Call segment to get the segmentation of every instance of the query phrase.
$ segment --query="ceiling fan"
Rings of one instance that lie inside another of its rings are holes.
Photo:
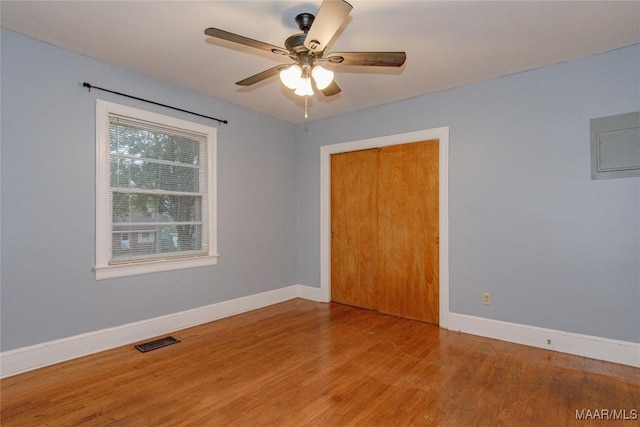
[[[310,13],[302,13],[296,16],[295,20],[302,33],[295,34],[286,39],[284,48],[276,46],[215,28],[208,28],[203,32],[209,36],[283,56],[287,56],[295,62],[289,65],[281,64],[239,81],[235,84],[242,86],[250,86],[278,74],[283,84],[289,88],[295,90],[294,94],[305,97],[305,118],[307,118],[306,103],[307,97],[314,94],[313,85],[327,97],[340,93],[341,89],[334,80],[334,72],[321,66],[321,64],[332,66],[362,66],[401,67],[406,59],[406,52],[342,52],[323,54],[326,47],[352,10],[352,6],[344,0],[324,0],[315,16]]]

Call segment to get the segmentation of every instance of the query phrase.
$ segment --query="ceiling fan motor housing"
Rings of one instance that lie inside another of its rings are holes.
[[[296,56],[303,53],[307,52],[309,50],[304,46],[304,42],[306,38],[306,33],[298,33],[300,34],[295,34],[289,37],[285,42],[285,46],[288,51],[295,54]]]

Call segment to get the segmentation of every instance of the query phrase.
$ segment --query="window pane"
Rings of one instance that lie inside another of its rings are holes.
[[[202,221],[202,197],[198,196],[181,196],[163,195],[158,197],[158,212],[169,219],[166,221],[183,222],[193,222]]]
[[[169,191],[194,192],[199,192],[199,169],[191,167],[186,167],[174,165],[161,164],[159,165],[158,178],[158,189]]]
[[[114,192],[112,200],[112,219],[113,223],[138,223],[161,222],[197,222],[202,221],[202,196],[183,196],[133,193],[122,193]]]
[[[112,157],[110,164],[110,185],[114,188],[124,188],[189,192],[199,192],[199,169],[187,166],[180,166],[176,164],[162,164],[149,161]]]
[[[200,141],[180,135],[173,135],[167,132],[156,131],[152,131],[121,124],[111,123],[109,130],[110,134],[110,154],[114,155],[134,157],[167,161],[195,165],[199,164]]]
[[[182,253],[202,251],[202,225],[174,225],[140,226],[133,224],[122,225],[118,224],[113,226],[112,241],[112,259],[116,261],[131,258],[178,255]]]
[[[131,166],[132,160],[126,159],[116,158],[112,157],[110,160],[110,186],[114,188],[130,188],[131,170]]]
[[[198,157],[200,148],[198,142],[184,137],[163,135],[165,136],[161,143],[161,148],[158,152],[158,159],[161,160],[197,165],[199,160]]]

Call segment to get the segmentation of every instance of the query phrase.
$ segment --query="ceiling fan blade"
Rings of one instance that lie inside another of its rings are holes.
[[[352,6],[344,0],[324,0],[320,7],[311,27],[308,32],[303,45],[312,52],[322,52],[350,13]]]
[[[280,64],[276,66],[244,79],[240,81],[236,82],[236,85],[245,86],[249,86],[255,84],[273,76],[278,74],[281,70],[288,67],[289,65]]]
[[[336,52],[326,55],[324,59],[333,64],[348,65],[373,66],[400,67],[406,62],[406,52]]]
[[[337,94],[341,92],[341,88],[334,82],[336,81],[332,81],[332,82],[329,86],[322,90],[320,91],[326,96],[331,96]]]
[[[249,38],[215,28],[208,28],[203,32],[208,36],[220,39],[247,46],[281,55],[289,55],[289,53],[286,49]]]

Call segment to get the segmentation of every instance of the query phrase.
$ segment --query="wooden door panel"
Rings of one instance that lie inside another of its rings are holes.
[[[375,289],[376,285],[377,263],[377,149],[335,154],[331,156],[331,296],[333,301],[370,309],[376,309]]]
[[[331,292],[333,301],[436,324],[439,319],[439,142],[435,140],[331,155]]]
[[[438,244],[439,222],[439,172],[438,168],[439,148],[437,140],[381,148],[379,152],[378,173],[378,311],[437,324],[439,320],[439,253]]]

